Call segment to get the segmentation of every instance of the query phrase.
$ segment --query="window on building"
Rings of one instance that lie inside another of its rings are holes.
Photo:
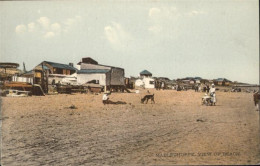
[[[63,74],[63,69],[57,68],[56,68],[55,72],[53,69],[54,74]]]

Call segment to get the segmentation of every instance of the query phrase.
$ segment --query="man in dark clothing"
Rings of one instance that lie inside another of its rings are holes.
[[[206,86],[206,87],[207,92],[208,94],[210,89],[208,83]]]

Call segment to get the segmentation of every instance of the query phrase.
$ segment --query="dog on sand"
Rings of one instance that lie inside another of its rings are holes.
[[[147,105],[149,99],[150,101],[151,99],[151,102],[155,103],[154,98],[154,94],[152,95],[146,95],[141,99],[141,103],[144,104],[145,100]]]

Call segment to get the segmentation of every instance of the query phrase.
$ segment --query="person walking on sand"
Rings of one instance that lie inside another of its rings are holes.
[[[209,91],[211,98],[212,96],[212,101],[215,106],[216,103],[216,97],[215,90],[216,92],[215,86],[213,83]]]
[[[198,88],[198,92],[201,92],[201,85],[199,84]]]
[[[165,88],[165,85],[163,81],[161,84],[162,90],[166,89]]]

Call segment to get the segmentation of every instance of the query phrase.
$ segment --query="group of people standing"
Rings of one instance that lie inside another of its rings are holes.
[[[204,92],[209,93],[209,92],[212,87],[209,86],[209,84],[195,84],[194,88],[195,92],[202,92],[200,91]],[[213,83],[212,85],[214,85]]]
[[[196,84],[194,88],[195,90],[195,92],[200,92],[202,88],[202,91],[206,93],[206,95],[209,95],[212,99],[213,104],[215,105],[216,101],[216,89],[214,84],[212,84],[210,88],[209,84],[199,85],[201,84]]]
[[[156,90],[162,90],[160,89],[165,90],[166,86],[164,81],[159,81],[157,80],[153,83],[155,83],[155,86]]]

